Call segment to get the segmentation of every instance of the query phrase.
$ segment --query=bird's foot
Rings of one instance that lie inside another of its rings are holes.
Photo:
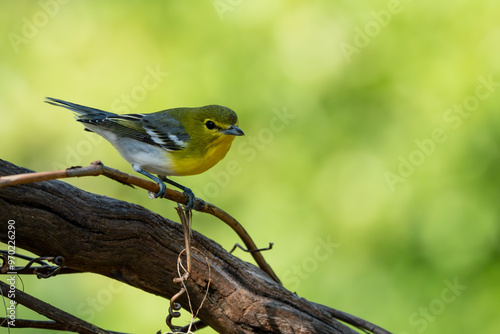
[[[148,191],[149,198],[153,199],[158,198],[163,198],[166,194],[166,186],[163,182],[159,181],[158,184],[160,188],[160,190],[156,193],[154,193],[150,191]]]
[[[194,194],[191,189],[187,188],[184,188],[183,190],[183,194],[187,196],[188,196],[188,202],[184,207],[185,210],[192,210],[195,208],[196,200]]]

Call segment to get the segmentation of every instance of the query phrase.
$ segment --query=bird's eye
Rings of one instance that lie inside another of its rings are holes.
[[[209,120],[209,122],[208,120],[205,124],[207,128],[207,129],[211,130],[215,128],[216,126],[214,122]]]

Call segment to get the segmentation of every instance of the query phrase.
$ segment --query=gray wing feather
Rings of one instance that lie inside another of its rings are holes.
[[[168,117],[168,113],[138,114],[128,114],[120,115],[54,98],[47,97],[47,103],[66,108],[75,112],[77,121],[88,124],[87,130],[92,131],[92,129],[102,128],[121,136],[127,137],[172,151],[183,149],[187,144],[189,137],[180,121]]]
[[[180,121],[172,118],[166,113],[156,113],[145,115],[141,120],[143,127],[150,136],[152,140],[162,147],[169,150],[180,150],[186,147],[189,140],[189,136],[184,127]]]

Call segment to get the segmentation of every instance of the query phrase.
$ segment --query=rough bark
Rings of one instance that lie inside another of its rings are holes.
[[[173,278],[178,277],[176,265],[179,253],[184,249],[184,239],[181,225],[137,205],[86,192],[60,181],[47,181],[38,183],[8,187],[0,190],[0,241],[7,242],[7,220],[15,220],[16,234],[16,246],[42,256],[63,256],[67,267],[81,271],[100,274],[168,299],[179,291],[179,285],[173,283]],[[195,311],[202,301],[209,279],[210,285],[207,298],[198,314],[199,318],[220,333],[357,333],[333,318],[329,308],[306,300],[289,291],[269,278],[262,270],[233,256],[215,242],[193,231],[192,247],[198,250],[192,252],[192,271],[186,285]],[[0,175],[10,175],[29,171],[0,160]],[[179,300],[184,309],[189,309],[185,294]],[[210,265],[212,275],[208,275],[207,260]]]

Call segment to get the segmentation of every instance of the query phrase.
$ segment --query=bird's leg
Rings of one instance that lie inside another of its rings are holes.
[[[195,198],[194,194],[191,189],[184,186],[176,182],[169,179],[165,176],[158,175],[162,181],[164,181],[182,190],[184,194],[188,196],[188,202],[186,206],[186,209],[191,210],[193,210],[195,205]]]
[[[156,198],[160,197],[161,198],[165,196],[166,192],[166,187],[164,183],[160,178],[149,173],[145,171],[140,167],[137,165],[132,165],[133,169],[137,172],[142,174],[156,182],[159,185],[160,189],[157,193],[153,193],[149,191],[148,192],[150,198]]]

